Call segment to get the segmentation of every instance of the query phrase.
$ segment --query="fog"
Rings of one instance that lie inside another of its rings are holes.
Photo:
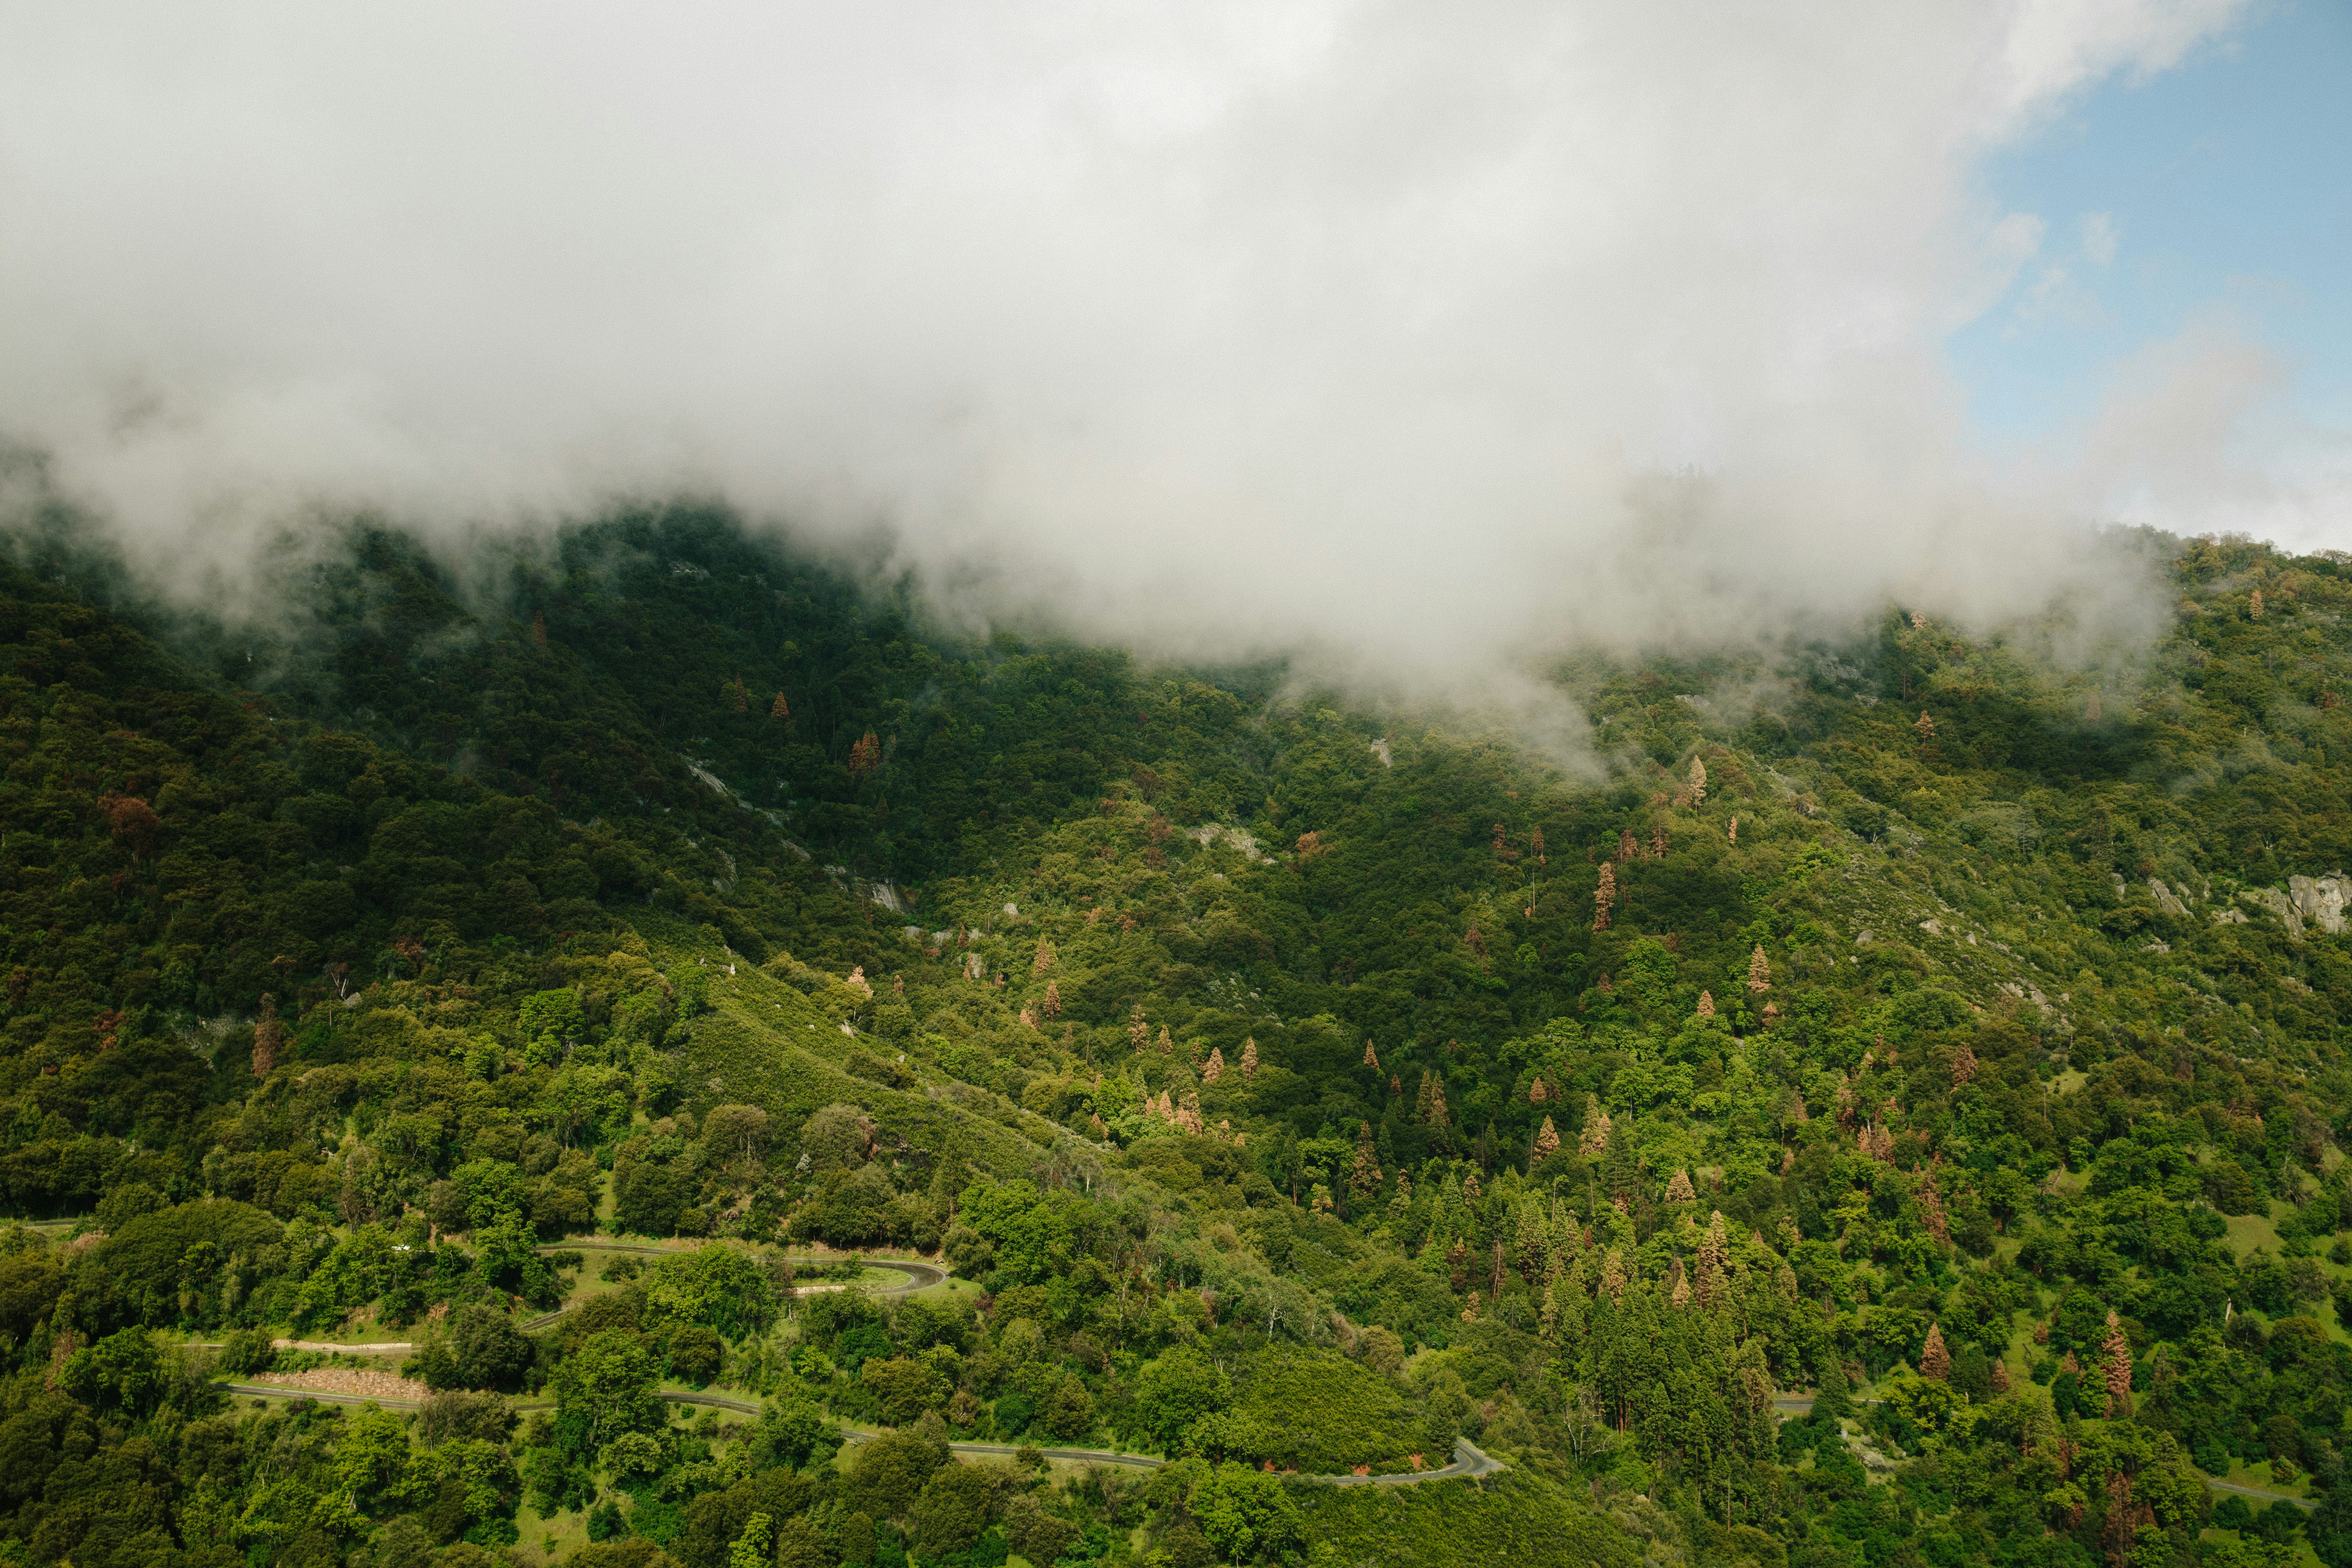
[[[2000,460],[1978,448],[1938,342],[2000,294],[2063,216],[2000,212],[1980,196],[1977,163],[2112,73],[2164,71],[2234,23],[2229,0],[1766,5],[1011,4],[1001,5],[33,6],[0,12],[0,436],[48,456],[54,479],[155,583],[227,604],[265,542],[361,510],[448,541],[544,528],[631,498],[714,497],[806,540],[887,536],[959,616],[1022,616],[1185,656],[1301,649],[1387,682],[1468,690],[1561,643],[1723,640],[1862,615],[1885,603],[1985,620],[2090,585],[2126,612],[2137,581],[2089,535],[2121,494],[2227,504],[2233,388],[2263,384],[2258,356],[2228,335],[2179,345],[2077,444]]]

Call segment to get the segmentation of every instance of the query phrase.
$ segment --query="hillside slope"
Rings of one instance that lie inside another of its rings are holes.
[[[2352,1488],[2338,1488],[2352,1360],[2344,921],[2352,590],[2338,565],[2235,542],[2153,542],[2175,609],[2154,646],[2081,653],[2063,616],[1981,638],[1895,609],[1844,644],[1652,661],[1565,660],[1553,674],[1601,738],[1602,775],[1569,774],[1465,717],[1366,709],[1262,671],[1155,669],[1105,650],[963,639],[721,517],[627,517],[457,572],[393,534],[359,532],[301,579],[278,629],[229,628],[143,602],[103,565],[27,538],[0,584],[0,936],[7,940],[0,1198],[23,1217],[0,1264],[11,1549],[87,1565],[161,1555],[291,1564],[468,1559],[882,1560],[1456,1561],[1491,1552],[1668,1562],[2196,1560],[2209,1522],[2352,1561]],[[268,1331],[369,1340],[394,1329],[444,1398],[411,1431],[379,1412],[225,1412],[189,1337],[266,1378]],[[822,1245],[936,1250],[964,1282],[912,1299],[778,1295],[785,1256]],[[942,1436],[1138,1447],[1188,1459],[1145,1480],[943,1465]],[[1273,1469],[1409,1469],[1462,1433],[1514,1465],[1504,1482],[1332,1492]],[[732,1431],[666,1419],[662,1382],[756,1394],[769,1413]],[[726,1244],[650,1264],[563,1247],[593,1232]],[[2208,1478],[2291,1500],[2215,1512]],[[520,1426],[464,1388],[554,1402]],[[899,1433],[835,1459],[839,1420]]]

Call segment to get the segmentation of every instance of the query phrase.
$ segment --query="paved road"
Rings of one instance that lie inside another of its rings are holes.
[[[1499,1472],[1507,1467],[1464,1439],[1456,1438],[1454,1463],[1439,1470],[1378,1476],[1313,1476],[1299,1479],[1333,1485],[1403,1485],[1460,1478],[1477,1478]],[[339,1405],[374,1404],[388,1409],[417,1409],[420,1402],[236,1383],[222,1384],[229,1394],[260,1397],[301,1398]],[[1158,1457],[1109,1450],[1052,1447],[1040,1450],[1046,1458],[1155,1469],[1169,1462]],[[688,1391],[660,1391],[657,1396],[665,1402],[715,1408],[757,1416],[761,1408],[758,1403],[715,1394]],[[972,1442],[950,1442],[951,1452],[976,1457],[1012,1458],[1018,1452],[1017,1446]],[[845,1427],[841,1430],[845,1442],[852,1445],[873,1440],[880,1432]],[[515,1405],[518,1411],[551,1408],[547,1401]]]
[[[898,1272],[907,1277],[905,1284],[870,1289],[877,1296],[908,1295],[946,1282],[948,1270],[918,1260],[875,1258],[858,1258],[863,1266]],[[535,1248],[542,1254],[562,1251],[602,1251],[667,1257],[683,1255],[688,1249],[643,1244],[592,1241],[551,1244]],[[524,1320],[520,1326],[528,1332],[551,1324],[571,1309],[564,1307]],[[820,1284],[793,1288],[787,1294],[794,1298],[847,1289],[847,1284]],[[838,1257],[785,1258],[796,1268],[827,1266],[847,1260]]]

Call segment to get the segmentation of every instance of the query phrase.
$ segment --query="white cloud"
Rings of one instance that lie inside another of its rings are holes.
[[[1723,635],[1766,610],[1844,615],[1895,590],[1961,610],[2007,605],[2069,571],[2060,486],[2023,490],[1972,454],[1937,342],[2041,249],[2041,219],[1978,210],[1971,161],[2107,73],[2161,68],[2236,14],[2222,0],[1909,1],[1865,6],[1206,0],[1129,5],[457,5],[297,6],[16,7],[0,21],[0,429],[43,446],[154,573],[193,580],[306,508],[368,505],[450,532],[575,513],[616,495],[691,488],[826,535],[887,522],[906,562],[1079,626],[1181,649],[1317,645],[1407,674],[1477,672],[1567,636]]]
[[[2104,268],[2113,265],[2117,251],[2119,231],[2111,212],[2084,214],[2080,220],[2081,247],[2084,258],[2095,265]]]

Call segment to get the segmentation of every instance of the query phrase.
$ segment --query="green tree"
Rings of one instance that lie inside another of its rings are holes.
[[[1186,1505],[1210,1542],[1231,1562],[1276,1559],[1302,1547],[1306,1537],[1299,1510],[1275,1477],[1229,1461],[1212,1469],[1205,1468],[1187,1491]]]
[[[1201,1417],[1227,1407],[1232,1396],[1231,1380],[1201,1352],[1190,1347],[1178,1347],[1146,1363],[1138,1375],[1132,1419],[1139,1433],[1165,1454],[1177,1452],[1183,1432]]]
[[[997,1483],[986,1468],[950,1461],[938,1468],[926,1482],[908,1513],[914,1547],[925,1556],[943,1556],[968,1548],[993,1522]]]
[[[664,1408],[656,1394],[659,1370],[635,1334],[614,1328],[593,1334],[561,1363],[553,1379],[559,1412],[578,1421],[587,1447],[597,1449],[625,1432],[657,1431],[665,1423]]]

